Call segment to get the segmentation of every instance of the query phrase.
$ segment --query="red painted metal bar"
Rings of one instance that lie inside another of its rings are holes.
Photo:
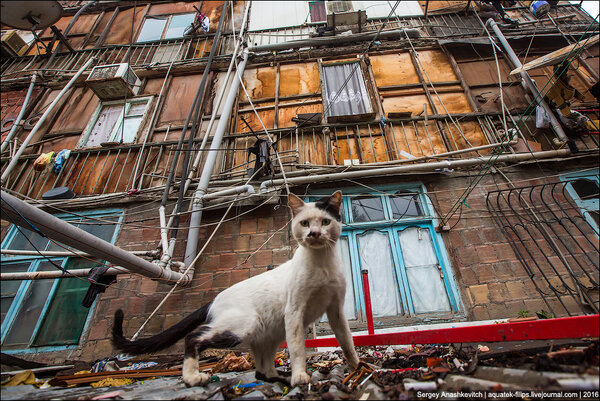
[[[570,338],[599,337],[600,314],[583,316],[547,319],[519,322],[512,322],[452,328],[423,330],[393,333],[353,336],[355,346],[390,345],[395,344],[436,344],[476,342],[490,342],[513,341],[559,339]],[[335,347],[339,346],[335,338],[323,338],[306,340],[306,347]]]
[[[374,335],[374,327],[372,309],[370,293],[369,281],[368,276],[368,270],[364,269],[366,270],[362,270],[363,291],[365,300],[366,316],[367,320],[368,334],[370,335]]]

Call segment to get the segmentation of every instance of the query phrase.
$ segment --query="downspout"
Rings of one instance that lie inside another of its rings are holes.
[[[249,53],[246,49],[243,54],[243,58],[238,67],[233,79],[232,84],[225,102],[223,108],[215,133],[211,142],[210,150],[207,155],[197,189],[194,196],[192,213],[190,219],[190,227],[186,244],[186,248],[184,262],[186,266],[189,266],[196,256],[201,218],[202,218],[203,198],[206,194],[207,189],[210,181],[220,146],[229,122],[229,118],[236,98],[240,82],[240,78],[243,74],[248,58]]]
[[[183,278],[182,283],[189,284],[190,280],[179,273],[160,267],[95,236],[29,204],[1,190],[1,203],[2,219],[28,229],[35,229],[47,237],[92,255],[97,258],[108,261],[113,264],[154,279],[162,279],[170,281],[177,281]]]
[[[37,79],[37,75],[38,74],[34,73],[31,78],[31,82],[27,93],[25,98],[21,109],[17,117],[12,126],[10,131],[2,143],[0,147],[0,154],[4,151],[13,137],[16,133],[19,126],[23,118]]]
[[[288,184],[294,184],[301,185],[303,184],[334,181],[351,178],[355,178],[374,177],[382,175],[395,175],[407,173],[415,173],[446,168],[450,169],[454,168],[475,166],[490,162],[495,158],[494,162],[514,162],[555,157],[563,157],[570,154],[569,149],[556,150],[527,153],[505,155],[484,157],[450,161],[444,161],[412,165],[346,172],[316,175],[305,177],[301,177],[287,178]],[[260,194],[268,192],[270,187],[274,187],[282,185],[286,182],[282,179],[264,181],[260,186]]]
[[[526,71],[521,71],[520,74],[526,87],[534,96],[534,98],[539,98],[539,104],[544,109],[550,120],[550,123],[556,134],[560,143],[556,144],[559,145],[566,142],[568,138],[565,133],[550,107],[548,105],[539,91],[535,83]],[[494,20],[490,18],[487,20],[486,24],[491,27],[497,36],[505,51],[515,68],[521,68],[522,64],[503,34],[502,32]]]
[[[20,156],[23,154],[29,143],[34,137],[43,124],[62,98],[69,90],[83,73],[91,64],[97,62],[96,58],[92,57],[84,64],[61,91],[47,109],[25,139],[20,147],[3,173],[0,179],[1,185],[5,185],[8,178],[12,170],[19,161]]]

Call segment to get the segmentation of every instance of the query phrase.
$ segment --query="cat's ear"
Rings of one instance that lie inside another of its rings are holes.
[[[339,215],[341,205],[342,201],[342,191],[338,190],[328,198],[326,202],[335,213],[335,215]]]
[[[299,197],[292,193],[289,193],[288,198],[288,203],[292,210],[292,216],[296,216],[304,206],[306,204]]]

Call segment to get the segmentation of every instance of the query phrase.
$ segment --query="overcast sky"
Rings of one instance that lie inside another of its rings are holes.
[[[598,19],[599,9],[599,5],[600,3],[596,0],[585,0],[587,1],[583,1],[582,7],[592,16],[596,18],[597,21]],[[579,1],[571,1],[571,3],[575,4],[579,4],[581,2]]]

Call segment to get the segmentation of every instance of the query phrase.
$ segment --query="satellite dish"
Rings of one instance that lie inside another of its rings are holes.
[[[0,15],[0,21],[4,24],[13,28],[25,30],[32,30],[43,29],[53,24],[59,20],[63,14],[63,10],[60,4],[56,1],[0,1],[1,10]]]

